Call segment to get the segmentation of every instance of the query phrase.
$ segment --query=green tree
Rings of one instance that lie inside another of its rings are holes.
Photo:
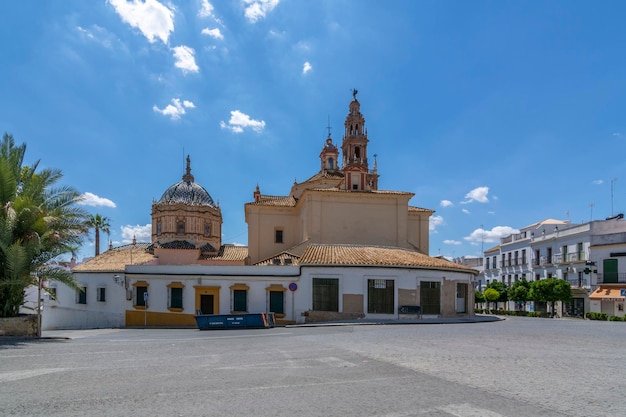
[[[554,278],[548,278],[532,282],[530,285],[530,298],[535,301],[546,302],[551,303],[552,310],[552,314],[554,317],[555,309],[555,303],[558,301],[570,301],[572,297],[570,284],[565,280]]]
[[[492,288],[487,288],[484,292],[484,297],[487,302],[487,306],[489,306],[489,302],[496,303],[500,297],[500,294],[496,289]],[[496,308],[497,310],[497,305]]]
[[[26,144],[16,145],[12,136],[5,133],[0,144],[0,317],[10,317],[17,316],[24,299],[24,289],[30,285],[40,285],[44,279],[59,281],[76,288],[76,283],[71,272],[51,265],[51,261],[70,251],[78,245],[87,231],[85,224],[86,213],[76,205],[80,194],[70,186],[56,186],[62,176],[61,171],[56,169],[43,169],[38,171],[39,161],[30,166],[24,166],[23,162],[26,150]]]
[[[485,302],[485,298],[483,292],[479,291],[481,290],[476,290],[475,293],[475,304],[477,304]]]
[[[100,253],[100,230],[108,234],[110,233],[110,226],[109,219],[99,214],[94,215],[90,215],[87,221],[87,225],[90,229],[94,229],[95,233],[95,256],[98,256]]]
[[[508,291],[508,297],[510,300],[523,303],[525,307],[527,301],[530,301],[530,284],[524,277],[514,282],[514,283]]]
[[[498,299],[496,301],[500,302],[504,302],[508,301],[508,288],[505,283],[498,281],[494,280],[487,285],[487,288],[490,288],[495,290],[498,291],[499,295]]]

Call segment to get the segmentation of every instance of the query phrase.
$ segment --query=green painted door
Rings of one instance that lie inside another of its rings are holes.
[[[603,264],[603,283],[618,283],[618,259],[604,259]]]

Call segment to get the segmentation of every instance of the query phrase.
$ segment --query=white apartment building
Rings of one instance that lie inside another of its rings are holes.
[[[558,316],[582,317],[589,311],[604,312],[610,315],[624,316],[624,297],[621,290],[626,290],[626,222],[621,214],[610,219],[593,221],[581,224],[572,224],[568,221],[547,219],[522,228],[519,233],[501,238],[500,245],[484,250],[484,276],[486,284],[494,280],[502,282],[510,286],[519,279],[524,278],[529,281],[544,279],[553,277],[567,280],[572,287],[573,301],[556,306]],[[547,305],[540,303],[527,303],[526,308],[531,311],[546,311]],[[509,301],[508,309],[519,309],[523,307]]]

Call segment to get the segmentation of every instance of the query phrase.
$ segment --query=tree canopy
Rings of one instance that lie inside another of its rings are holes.
[[[99,214],[92,215],[88,216],[87,222],[87,226],[95,231],[95,256],[98,256],[100,253],[100,230],[106,233],[110,233],[110,224],[108,218]]]
[[[72,286],[76,285],[71,273],[50,263],[61,255],[73,251],[81,242],[87,231],[86,224],[86,214],[76,203],[81,196],[73,187],[57,185],[63,176],[59,169],[39,169],[39,160],[28,166],[24,165],[26,144],[16,145],[12,136],[5,133],[0,144],[0,317],[11,317],[19,314],[19,309],[24,300],[24,289],[30,285],[38,285],[41,278],[60,281]]]

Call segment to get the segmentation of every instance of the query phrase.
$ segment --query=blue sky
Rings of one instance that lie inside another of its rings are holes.
[[[41,1],[0,2],[2,63],[0,69],[0,130],[27,144],[26,164],[41,159],[41,166],[62,169],[65,183],[84,193],[87,211],[109,217],[113,244],[149,240],[151,203],[183,176],[185,155],[191,156],[192,175],[222,207],[224,243],[248,244],[243,204],[251,200],[257,182],[263,194],[286,195],[294,180],[303,181],[319,170],[319,155],[330,125],[337,145],[353,88],[357,88],[370,139],[369,154],[378,154],[379,188],[414,192],[411,205],[437,210],[431,220],[430,255],[480,256],[482,250],[498,244],[498,237],[547,217],[581,223],[626,211],[626,163],[626,32],[623,27],[626,5],[623,1],[452,1],[288,0],[90,1]],[[81,250],[80,257],[93,255],[93,235]]]

